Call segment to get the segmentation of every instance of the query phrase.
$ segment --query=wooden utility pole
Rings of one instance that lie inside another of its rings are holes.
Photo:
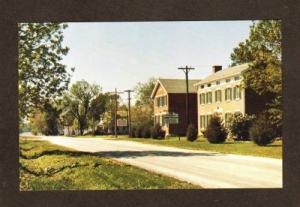
[[[115,98],[114,96],[115,100],[115,115],[114,126],[114,131],[116,139],[117,137],[117,90],[115,87]]]
[[[133,93],[133,90],[126,90],[123,92],[127,92],[128,94],[128,120],[127,124],[128,130],[128,134],[130,137],[131,131],[131,95],[130,97],[132,91]]]
[[[190,67],[186,66],[187,67],[180,67],[177,69],[182,70],[183,70],[184,74],[185,72],[186,86],[186,116],[187,128],[189,124],[190,124],[189,113],[189,91],[188,78],[188,74],[190,70],[194,70],[195,68]]]

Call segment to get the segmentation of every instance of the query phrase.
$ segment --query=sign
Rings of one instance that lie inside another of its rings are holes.
[[[167,114],[163,116],[164,120],[165,123],[170,124],[178,124],[179,122],[179,115],[175,113],[169,113],[171,114]]]
[[[127,126],[127,119],[117,119],[117,126],[122,127]]]

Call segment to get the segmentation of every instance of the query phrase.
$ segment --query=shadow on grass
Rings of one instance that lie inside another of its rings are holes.
[[[97,152],[93,153],[89,152],[69,151],[55,150],[52,150],[48,151],[44,151],[30,156],[26,155],[20,151],[20,157],[24,159],[36,159],[42,156],[49,155],[66,155],[74,157],[79,157],[84,155],[95,156],[103,157],[122,158],[134,158],[138,157],[155,156],[169,156],[173,157],[200,156],[213,156],[220,155],[220,153],[209,152],[205,153],[204,152],[194,153],[181,152],[171,151],[113,151]]]

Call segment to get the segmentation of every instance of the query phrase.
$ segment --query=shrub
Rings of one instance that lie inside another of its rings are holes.
[[[150,138],[151,137],[151,133],[150,128],[152,128],[148,125],[144,125],[146,126],[143,126],[142,130],[141,135],[143,138]]]
[[[151,128],[151,137],[155,139],[161,139],[165,137],[165,132],[166,131],[162,130],[161,126],[157,123],[156,125],[155,123],[155,126]]]
[[[265,115],[262,115],[255,120],[252,126],[249,131],[250,137],[254,142],[255,143],[260,146],[265,146],[274,142],[276,135],[276,133],[273,126],[270,123]]]
[[[241,113],[237,113],[235,114],[234,114],[230,121],[229,130],[231,131],[232,135],[236,137],[237,140],[242,140],[244,141],[249,140],[249,130],[253,123],[254,117],[254,116],[245,115],[244,117]]]
[[[142,137],[142,133],[143,127],[141,126],[137,126],[135,130],[135,137],[137,138],[141,138]]]
[[[135,134],[136,128],[134,127],[132,127],[130,133],[129,132],[129,137],[134,138],[135,138]]]
[[[210,143],[222,143],[226,140],[228,133],[223,124],[222,125],[222,120],[219,116],[215,115],[213,115],[210,120],[204,134]]]
[[[197,139],[198,135],[198,134],[197,130],[193,124],[189,124],[188,128],[187,129],[186,136],[189,142],[190,141],[195,141]]]

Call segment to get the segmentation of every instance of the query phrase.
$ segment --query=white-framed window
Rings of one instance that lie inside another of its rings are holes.
[[[230,122],[232,115],[232,113],[228,112],[226,112],[225,115],[225,127],[229,128],[228,127],[230,126]]]
[[[232,100],[232,88],[226,88],[225,91],[225,101],[229,101]]]
[[[216,90],[215,93],[215,102],[221,102],[222,100],[222,90]]]
[[[201,105],[204,104],[205,104],[205,93],[200,93],[199,96],[199,101]]]
[[[206,95],[206,103],[212,103],[212,92],[207,92]]]
[[[238,100],[236,99],[241,99],[241,87],[239,86],[235,86],[233,89],[233,99]]]
[[[206,116],[204,115],[200,115],[200,128],[206,128]]]

